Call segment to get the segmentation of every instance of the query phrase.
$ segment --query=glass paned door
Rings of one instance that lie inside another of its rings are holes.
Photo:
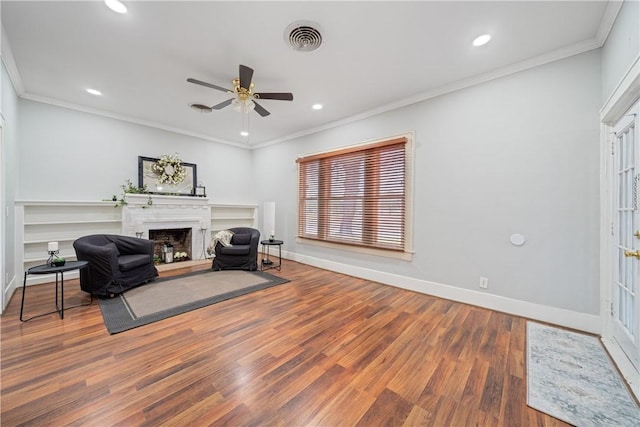
[[[637,114],[631,113],[622,118],[615,127],[614,154],[615,189],[614,214],[614,272],[612,292],[612,304],[613,336],[636,368],[640,368],[640,349],[639,345],[640,335],[640,299],[638,292],[640,281],[640,219],[638,186],[640,178],[640,157]]]

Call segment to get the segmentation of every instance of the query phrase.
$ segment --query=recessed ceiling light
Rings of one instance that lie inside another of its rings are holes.
[[[483,34],[485,35],[478,36],[478,37],[474,39],[473,44],[475,46],[481,46],[487,43],[491,40],[491,36],[488,34]]]
[[[123,14],[127,12],[127,10],[126,6],[119,1],[117,0],[105,0],[105,4],[112,10],[118,13]]]
[[[94,89],[88,88],[90,89],[86,89],[87,92],[93,95],[99,96],[103,94],[99,91]]]
[[[312,109],[317,110],[319,110],[323,108],[323,105],[321,104],[314,104],[313,106],[312,104]]]
[[[249,136],[249,132],[245,131],[241,131],[240,134],[241,136],[245,137]]]

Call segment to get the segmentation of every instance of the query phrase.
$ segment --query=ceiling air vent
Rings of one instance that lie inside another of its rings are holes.
[[[323,42],[323,37],[318,29],[318,24],[306,21],[299,21],[291,24],[285,29],[285,37],[289,45],[296,51],[309,52],[314,51],[320,48]]]

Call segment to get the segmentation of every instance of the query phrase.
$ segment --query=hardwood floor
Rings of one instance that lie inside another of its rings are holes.
[[[566,424],[526,406],[525,351],[525,319],[382,285],[284,260],[281,275],[291,282],[250,294],[111,336],[104,326],[98,303],[66,311],[64,321],[54,314],[22,323],[18,320],[21,291],[17,291],[1,320],[1,426],[31,425],[148,426],[252,425],[391,426],[414,425],[453,426],[558,426]],[[25,317],[53,309],[53,284],[28,287]],[[91,301],[80,289],[77,280],[66,282],[66,306]],[[161,273],[166,276],[207,267],[193,267]]]

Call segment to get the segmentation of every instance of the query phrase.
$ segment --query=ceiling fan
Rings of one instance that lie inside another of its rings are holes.
[[[268,116],[271,113],[255,101],[256,99],[293,101],[293,93],[268,93],[264,92],[258,93],[253,92],[254,85],[252,81],[254,70],[247,66],[239,65],[239,78],[233,79],[233,90],[229,89],[188,77],[187,82],[193,83],[232,94],[234,97],[210,107],[200,104],[193,104],[192,107],[201,110],[219,110],[230,105],[236,110],[242,112],[248,112],[252,109],[256,111],[262,117]]]

